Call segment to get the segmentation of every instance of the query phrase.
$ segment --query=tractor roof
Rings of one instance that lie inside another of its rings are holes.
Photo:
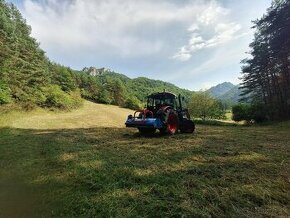
[[[161,99],[172,99],[176,98],[176,95],[172,93],[168,92],[162,92],[158,93],[154,93],[148,96],[148,98]]]

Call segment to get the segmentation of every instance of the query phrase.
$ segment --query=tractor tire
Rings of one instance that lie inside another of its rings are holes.
[[[138,128],[140,134],[145,135],[150,135],[155,133],[156,131],[156,129],[148,128]]]
[[[195,130],[195,126],[194,122],[188,119],[184,118],[183,117],[183,121],[182,124],[180,128],[180,131],[183,133],[193,133]]]
[[[179,122],[177,114],[172,111],[170,111],[168,115],[167,122],[166,121],[167,127],[166,125],[166,130],[168,134],[173,135],[178,132],[179,127],[177,126],[179,126]]]

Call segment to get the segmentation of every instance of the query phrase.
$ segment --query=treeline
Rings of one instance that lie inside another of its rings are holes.
[[[63,73],[63,68],[51,63],[46,57],[44,51],[39,48],[39,45],[34,38],[30,37],[31,29],[26,23],[18,10],[13,4],[9,4],[2,0],[0,0],[0,104],[14,103],[18,103],[28,110],[36,105],[43,107],[54,107],[64,109],[69,109],[77,107],[81,104],[81,100],[79,91],[72,81],[64,81],[63,75],[67,74],[67,78],[72,77],[74,72],[67,70]]]
[[[254,28],[256,29],[254,41],[250,45],[251,50],[250,53],[252,57],[242,61],[242,72],[243,76],[242,88],[244,99],[249,101],[251,105],[239,105],[234,108],[234,113],[236,113],[237,120],[242,119],[253,119],[255,118],[263,121],[266,120],[282,120],[289,119],[290,115],[290,0],[279,0],[277,1],[273,1],[272,6],[268,9],[266,14],[261,19],[254,21]]]
[[[208,92],[197,92],[193,93],[189,103],[188,107],[190,114],[193,118],[201,118],[203,121],[207,119],[226,119],[225,115],[228,110],[230,106],[227,102],[213,98]]]
[[[0,0],[0,105],[5,104],[15,103],[27,109],[30,109],[36,106],[52,108],[69,109],[75,108],[80,106],[83,98],[99,103],[112,104],[135,109],[141,107],[144,100],[145,96],[153,92],[166,90],[182,94],[186,97],[187,102],[191,95],[191,91],[181,89],[169,83],[145,78],[141,78],[131,79],[123,75],[111,71],[101,74],[95,75],[91,75],[89,71],[76,71],[64,66],[50,62],[36,40],[30,36],[31,30],[30,26],[28,26],[18,10],[13,4],[8,4],[4,0]]]

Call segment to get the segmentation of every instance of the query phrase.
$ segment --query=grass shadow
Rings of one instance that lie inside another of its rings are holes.
[[[113,217],[120,216],[131,217],[146,216],[150,217],[179,216],[274,216],[278,215],[285,216],[289,215],[289,171],[287,171],[289,164],[289,128],[279,131],[270,127],[249,128],[241,127],[199,125],[195,134],[179,134],[172,136],[164,136],[157,133],[149,137],[143,137],[133,129],[117,128],[96,128],[41,130],[4,128],[0,129],[0,185],[0,202],[4,202],[11,195],[10,205],[1,204],[0,211],[5,211],[11,217],[17,217],[12,209],[18,206],[12,202],[29,202],[19,211],[31,215],[75,217]],[[5,181],[19,181],[13,184]],[[18,195],[20,189],[24,197]]]

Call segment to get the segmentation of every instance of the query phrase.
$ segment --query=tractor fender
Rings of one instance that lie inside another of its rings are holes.
[[[170,106],[164,106],[160,108],[157,112],[157,117],[160,118],[161,121],[165,124],[167,122],[168,116],[170,111],[173,111],[173,108]]]
[[[158,110],[157,115],[161,120],[164,124],[164,128],[159,131],[161,132],[166,132],[172,135],[176,133],[178,131],[179,127],[179,120],[178,115],[171,106],[165,106],[163,107],[162,107]]]

